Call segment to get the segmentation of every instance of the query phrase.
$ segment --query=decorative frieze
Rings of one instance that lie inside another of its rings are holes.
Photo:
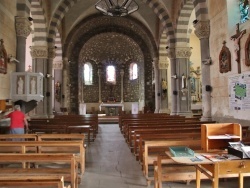
[[[32,46],[30,47],[31,51],[30,52],[33,59],[38,58],[48,58],[48,50],[47,46]]]
[[[195,31],[196,36],[200,39],[205,38],[209,38],[210,32],[210,22],[208,21],[199,21],[195,24],[194,25],[195,29],[194,33]]]
[[[50,59],[54,59],[56,56],[56,48],[55,47],[52,47],[48,48],[48,58]]]
[[[32,30],[30,26],[32,25],[28,19],[27,17],[16,17],[16,24],[15,22],[16,28],[16,32],[17,36],[21,36],[27,38],[31,32]]]
[[[177,58],[190,58],[191,54],[192,54],[191,49],[190,47],[177,47],[176,49],[175,47],[176,57]]]

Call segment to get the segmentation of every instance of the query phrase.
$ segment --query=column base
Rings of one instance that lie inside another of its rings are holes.
[[[160,108],[159,113],[166,113],[170,114],[171,110],[170,112],[170,109],[164,108],[166,109],[161,109]]]
[[[200,120],[203,121],[212,121],[212,117],[206,117],[202,116]]]
[[[189,117],[192,117],[192,112],[190,111],[186,111],[188,112],[177,112],[177,116],[178,115]]]

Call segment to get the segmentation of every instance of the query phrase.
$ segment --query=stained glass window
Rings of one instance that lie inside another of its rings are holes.
[[[240,0],[239,7],[240,9],[241,21],[239,22],[243,23],[247,21],[248,19],[249,21],[249,5],[248,0]]]
[[[93,75],[92,77],[93,71],[91,63],[85,63],[84,66],[84,81],[85,85],[92,85],[93,79],[92,80]]]
[[[115,67],[113,65],[109,65],[108,67],[107,65],[106,72],[106,80],[107,82],[112,84],[116,84],[116,74]]]
[[[130,80],[134,80],[138,78],[138,68],[137,63],[131,63],[130,66]]]

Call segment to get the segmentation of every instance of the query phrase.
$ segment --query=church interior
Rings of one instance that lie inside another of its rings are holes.
[[[145,159],[140,161],[140,148],[135,149],[136,136],[130,137],[129,126],[125,123],[127,117],[142,119],[147,123],[174,121],[168,117],[187,122],[197,121],[193,126],[199,125],[199,140],[204,138],[200,135],[201,124],[213,123],[223,127],[218,131],[222,135],[227,128],[231,134],[235,134],[248,143],[250,139],[247,134],[250,120],[250,33],[249,0],[87,0],[0,0],[0,134],[0,140],[8,135],[8,127],[9,121],[4,116],[10,112],[17,103],[29,119],[31,134],[39,132],[60,133],[67,137],[65,133],[84,133],[87,146],[86,151],[86,171],[83,177],[91,176],[91,172],[99,174],[91,158],[97,150],[111,150],[119,157],[112,147],[103,148],[99,143],[110,141],[107,135],[111,135],[118,152],[123,153],[117,146],[129,151],[126,155],[134,154],[132,168],[137,168],[138,160],[143,164]],[[138,168],[141,176],[134,186],[130,186],[127,179],[125,185],[115,184],[100,184],[105,178],[96,182],[82,180],[82,187],[89,187],[93,188],[110,187],[131,188],[144,187],[153,180],[147,177],[147,184],[144,176],[147,171],[142,171]],[[120,168],[120,174],[127,171],[126,167],[132,164],[126,161],[122,166],[114,166],[110,160],[111,169]],[[193,181],[189,184],[162,184],[166,187],[196,187]],[[152,183],[148,187],[161,188],[161,183]],[[105,172],[110,170],[108,164],[100,169]],[[162,182],[154,176],[150,177],[156,182]],[[71,187],[78,187],[77,183],[73,183],[71,178]],[[106,158],[99,159],[93,158],[104,163]],[[122,134],[121,138],[116,137],[120,130]],[[176,131],[185,133],[184,128]],[[106,151],[106,155],[112,158],[111,154]],[[158,140],[166,138],[158,135]],[[232,125],[233,129],[223,126]],[[243,128],[239,132],[237,125]],[[122,135],[126,138],[121,143]],[[102,132],[105,136],[100,138]],[[91,166],[90,172],[87,165]],[[150,169],[154,166],[152,162]]]

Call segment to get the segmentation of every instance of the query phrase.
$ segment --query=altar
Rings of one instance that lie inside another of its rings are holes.
[[[99,110],[101,111],[103,106],[104,108],[105,106],[105,111],[106,115],[111,116],[115,115],[115,116],[119,114],[119,108],[123,109],[121,110],[124,111],[124,104],[122,103],[102,103],[99,105]]]

